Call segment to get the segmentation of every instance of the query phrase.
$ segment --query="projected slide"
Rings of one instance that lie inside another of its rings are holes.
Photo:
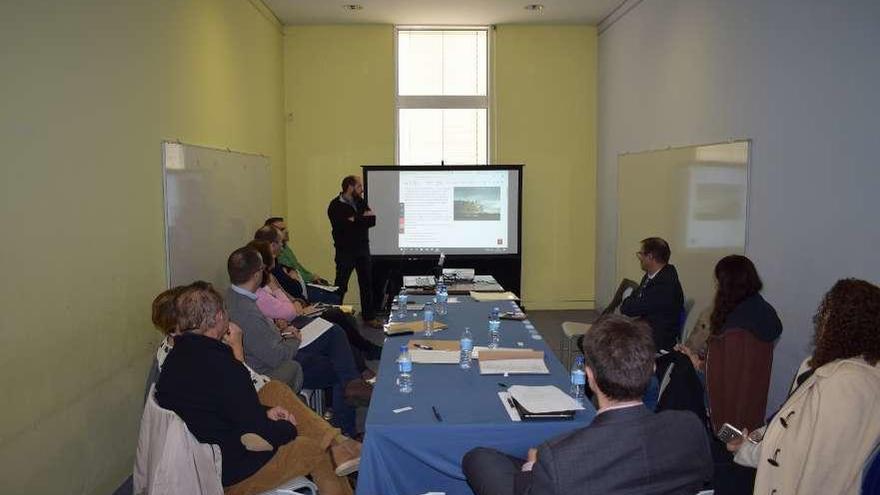
[[[495,254],[516,252],[517,247],[519,170],[486,168],[485,170],[415,170],[409,169],[368,171],[369,202],[377,216],[377,225],[370,233],[372,252],[376,254],[428,254],[442,251],[448,253]]]
[[[508,244],[507,219],[507,195],[508,179],[506,171],[457,171],[449,173],[439,172],[408,172],[400,172],[399,184],[400,198],[399,234],[398,245],[400,249],[453,247],[464,248],[506,248]]]

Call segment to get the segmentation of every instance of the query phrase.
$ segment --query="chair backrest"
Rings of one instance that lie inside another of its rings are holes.
[[[155,399],[155,384],[150,389],[141,422],[133,476],[134,494],[169,495],[176,493],[184,493],[206,495],[223,495],[223,489],[221,479],[221,458],[219,446],[202,444],[191,434],[183,420],[172,411],[162,408]]]
[[[620,283],[609,305],[602,311],[601,315],[606,315],[614,313],[623,301],[625,292],[629,289],[634,290],[638,289],[639,285],[638,283],[625,277]]]

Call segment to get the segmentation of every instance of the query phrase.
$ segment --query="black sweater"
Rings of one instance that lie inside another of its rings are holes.
[[[376,225],[376,216],[364,216],[364,212],[370,210],[365,200],[356,200],[357,208],[343,201],[338,195],[330,202],[327,212],[331,224],[334,243],[337,251],[353,254],[369,253],[369,239],[368,230]]]
[[[164,362],[157,386],[156,398],[160,406],[173,411],[182,418],[190,431],[199,442],[219,445],[222,455],[222,482],[224,486],[230,486],[249,477],[270,460],[275,451],[251,452],[245,449],[239,437],[245,433],[256,433],[268,441],[275,449],[293,440],[298,432],[290,422],[269,420],[266,414],[267,407],[261,405],[248,371],[234,356],[230,347],[216,339],[187,332],[176,338],[174,347]]]

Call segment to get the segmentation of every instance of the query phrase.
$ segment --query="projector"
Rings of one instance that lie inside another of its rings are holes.
[[[442,273],[444,278],[445,279],[461,281],[473,281],[475,276],[475,269],[457,268],[444,268]]]

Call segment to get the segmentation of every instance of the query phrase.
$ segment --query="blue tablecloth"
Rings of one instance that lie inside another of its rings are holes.
[[[468,450],[478,446],[492,447],[513,455],[525,457],[528,449],[556,436],[588,425],[596,414],[590,403],[570,421],[512,422],[496,394],[503,389],[499,384],[543,385],[552,384],[567,392],[569,384],[568,373],[542,340],[533,339],[526,322],[503,320],[501,328],[501,347],[516,347],[519,341],[526,347],[544,351],[550,375],[480,375],[477,361],[468,371],[454,365],[414,364],[414,391],[410,394],[399,394],[396,385],[396,360],[400,346],[413,338],[425,338],[420,334],[388,338],[384,346],[376,384],[366,422],[366,436],[363,448],[357,487],[357,495],[417,495],[432,491],[444,492],[448,495],[471,493],[461,470],[460,460]],[[487,345],[487,315],[494,305],[505,311],[511,310],[512,302],[479,303],[466,296],[459,296],[460,303],[449,305],[449,314],[441,320],[450,326],[431,337],[437,339],[458,340],[464,327],[469,325],[476,345]],[[412,410],[396,414],[392,410],[412,405]],[[439,423],[433,415],[432,406],[436,407],[442,417]],[[421,319],[421,313],[409,312],[410,319]],[[412,300],[423,301],[427,298],[410,296]]]

